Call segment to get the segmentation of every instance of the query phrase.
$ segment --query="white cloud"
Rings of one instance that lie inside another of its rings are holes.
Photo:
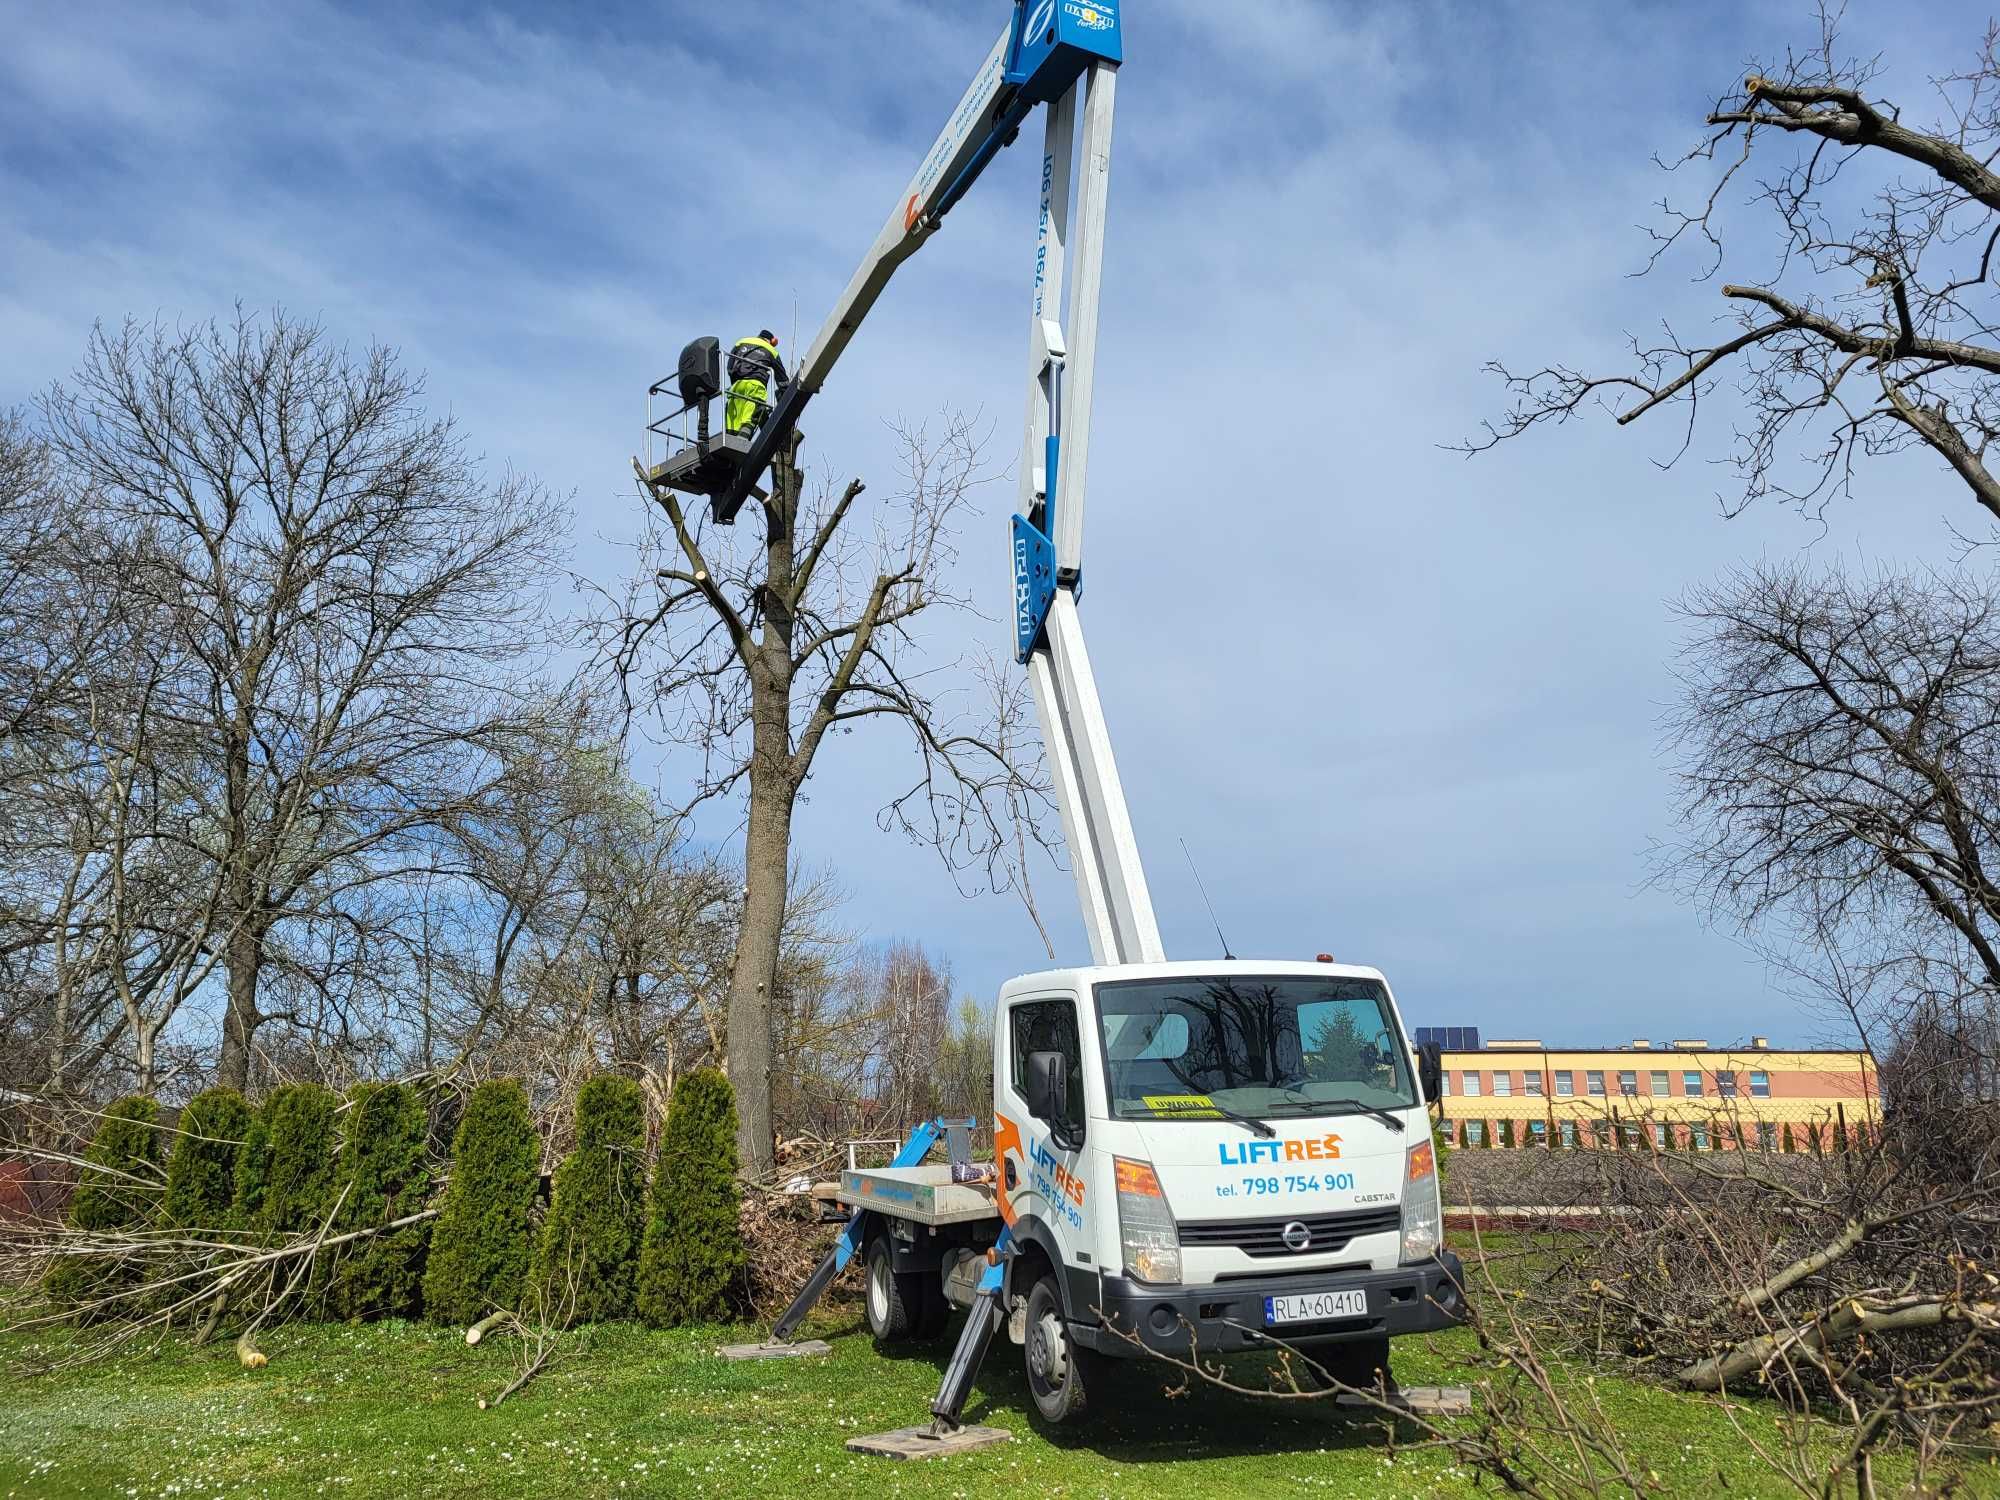
[[[1653,756],[1672,634],[1661,600],[1737,557],[1813,543],[1819,531],[1778,510],[1722,524],[1700,464],[1658,473],[1666,433],[1583,424],[1468,464],[1435,446],[1472,430],[1500,396],[1477,368],[1486,357],[1614,359],[1625,324],[1712,316],[1714,287],[1627,279],[1660,181],[1645,158],[1691,141],[1709,94],[1802,23],[1790,8],[1667,10],[1179,4],[1128,8],[1094,438],[1085,618],[1170,949],[1206,952],[1208,927],[1173,840],[1188,837],[1239,951],[1336,953],[1381,963],[1419,1019],[1596,1036],[1671,1010],[1726,1032],[1764,983],[1737,950],[1641,884],[1647,841],[1668,831],[1669,787]],[[582,567],[612,583],[637,515],[626,459],[638,447],[644,391],[688,336],[770,323],[806,341],[998,27],[1005,7],[733,5],[726,13],[360,12],[326,6],[26,10],[0,63],[0,320],[9,344],[0,402],[15,402],[75,361],[92,317],[190,318],[279,303],[399,346],[486,453],[579,492]],[[807,424],[820,462],[891,489],[893,444],[880,419],[952,406],[983,411],[1003,448],[1019,423],[1033,149],[1008,152],[887,295]],[[801,819],[803,853],[841,857],[858,926],[936,941],[980,990],[1038,960],[1030,928],[1005,903],[959,903],[925,854],[877,834],[873,810],[906,772],[901,741],[887,733],[835,745]],[[1827,546],[1938,552],[1953,486],[1917,463],[1831,517]],[[1005,486],[996,487],[962,567],[995,622],[939,634],[941,656],[1003,636]],[[1909,53],[1902,78],[1956,63],[1981,30],[1966,12],[1855,40]],[[1064,876],[1044,874],[1040,894],[1068,955],[1084,952]]]

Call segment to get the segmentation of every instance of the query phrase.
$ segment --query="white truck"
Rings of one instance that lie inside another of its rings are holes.
[[[1376,969],[1323,962],[1234,960],[1058,969],[1008,980],[1000,992],[994,1038],[995,1181],[970,1181],[962,1164],[912,1165],[843,1173],[837,1199],[855,1213],[852,1235],[864,1258],[866,1323],[879,1342],[937,1332],[952,1305],[973,1309],[955,1364],[975,1365],[997,1323],[1024,1349],[1027,1382],[1040,1415],[1058,1424],[1086,1411],[1096,1360],[1153,1350],[1214,1355],[1254,1352],[1282,1339],[1353,1385],[1387,1377],[1390,1337],[1448,1327],[1462,1317],[1461,1267],[1441,1243],[1442,1217],[1421,1061],[1411,1050],[1387,982]],[[934,1415],[955,1423],[965,1395],[949,1374]],[[978,1305],[982,1279],[995,1305]]]
[[[1151,1349],[1227,1354],[1288,1342],[1358,1384],[1386,1374],[1389,1337],[1452,1324],[1464,1310],[1458,1261],[1442,1248],[1438,1184],[1425,1105],[1435,1091],[1435,1053],[1420,1065],[1381,973],[1321,959],[1167,963],[1079,621],[1086,478],[1115,85],[1123,54],[1120,0],[1014,0],[1010,19],[781,394],[748,433],[711,434],[706,412],[721,388],[714,338],[694,340],[680,357],[681,409],[648,426],[684,445],[643,475],[651,485],[707,496],[717,524],[731,524],[899,265],[917,250],[1036,108],[1047,106],[1029,314],[1028,398],[1011,539],[1016,654],[1030,677],[1094,964],[1010,979],[997,998],[992,1165],[970,1161],[970,1121],[921,1124],[886,1170],[847,1172],[833,1194],[847,1210],[846,1228],[761,1350],[781,1353],[826,1285],[858,1253],[865,1257],[868,1325],[883,1341],[942,1330],[953,1304],[969,1309],[933,1410],[932,1436],[950,1437],[992,1337],[1003,1326],[1022,1347],[1037,1410],[1055,1423],[1085,1412],[1093,1360]],[[671,425],[691,411],[700,424],[692,436]],[[952,1161],[924,1162],[941,1138]]]

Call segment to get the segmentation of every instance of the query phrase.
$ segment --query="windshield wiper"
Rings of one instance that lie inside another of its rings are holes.
[[[1258,1136],[1275,1139],[1277,1131],[1264,1120],[1234,1111],[1211,1100],[1206,1107],[1227,1120],[1242,1125]]]
[[[1356,1110],[1372,1115],[1399,1132],[1405,1131],[1406,1126],[1402,1118],[1382,1108],[1351,1098],[1318,1099],[1294,1089],[1288,1088],[1284,1091],[1295,1098],[1296,1102],[1309,1106],[1316,1110],[1324,1109],[1330,1112],[1342,1108]]]

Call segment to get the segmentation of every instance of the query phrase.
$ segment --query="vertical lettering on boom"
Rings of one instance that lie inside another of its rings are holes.
[[[1039,317],[1043,309],[1047,242],[1051,203],[1053,166],[1053,153],[1045,153],[1042,166],[1040,201],[1034,281],[1034,312]]]

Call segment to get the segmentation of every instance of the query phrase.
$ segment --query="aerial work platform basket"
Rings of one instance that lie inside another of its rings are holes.
[[[711,518],[720,525],[732,525],[741,502],[727,503],[753,445],[756,425],[768,415],[768,403],[760,403],[754,423],[742,432],[711,432],[709,404],[723,393],[720,343],[714,336],[693,339],[681,352],[676,373],[652,384],[648,391],[647,451],[644,472],[649,483],[711,500]],[[663,415],[655,415],[656,402],[678,395],[681,405]],[[689,432],[689,415],[693,415],[693,431]],[[763,494],[753,486],[748,493]]]

